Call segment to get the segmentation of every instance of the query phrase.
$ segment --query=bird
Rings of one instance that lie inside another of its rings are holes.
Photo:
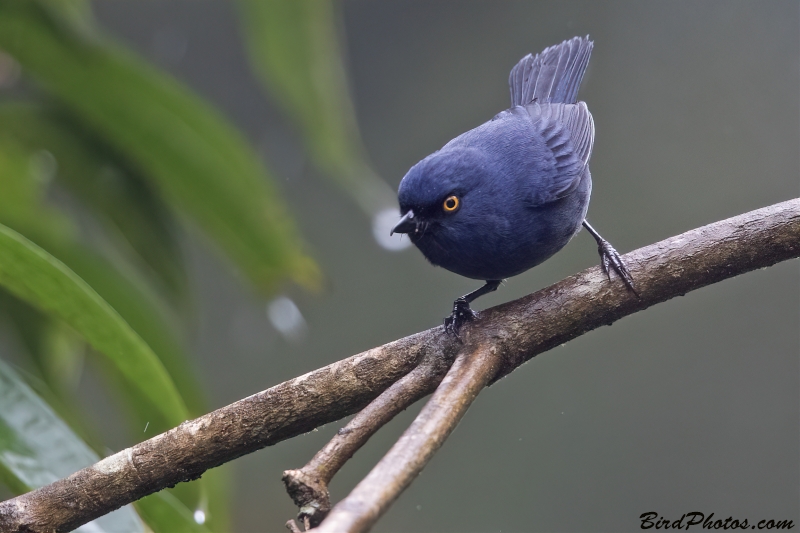
[[[617,251],[586,220],[592,187],[589,165],[595,136],[594,122],[585,102],[577,101],[577,94],[594,46],[588,35],[566,40],[535,55],[528,54],[515,65],[508,76],[512,106],[481,125],[458,136],[410,168],[399,184],[398,197],[401,218],[389,233],[405,233],[430,263],[465,277],[485,281],[484,285],[454,301],[452,313],[444,319],[444,330],[458,337],[462,327],[478,315],[469,306],[476,298],[496,290],[504,280],[522,273],[542,263],[561,249],[584,227],[596,241],[602,270],[611,282],[611,270],[615,271],[628,289],[638,295],[629,270]]]

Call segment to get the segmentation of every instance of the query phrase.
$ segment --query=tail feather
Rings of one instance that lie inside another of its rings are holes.
[[[535,101],[542,103],[575,103],[582,78],[587,67],[594,43],[587,37],[575,37],[560,44],[546,48],[543,52],[533,56],[529,54],[519,61],[510,74],[509,78],[512,106],[523,106]]]

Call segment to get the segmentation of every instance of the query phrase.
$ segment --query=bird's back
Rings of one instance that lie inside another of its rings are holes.
[[[575,191],[588,175],[588,165],[594,142],[594,122],[584,102],[577,102],[577,93],[591,54],[593,43],[588,38],[574,37],[533,56],[529,54],[520,60],[512,70],[509,79],[512,107],[496,116],[490,121],[455,138],[442,148],[442,152],[467,149],[483,151],[488,165],[487,181],[493,184],[504,182],[529,205],[538,206],[561,199]]]

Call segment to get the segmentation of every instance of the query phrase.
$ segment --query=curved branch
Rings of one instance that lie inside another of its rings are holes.
[[[0,503],[0,531],[67,531],[158,490],[199,477],[205,470],[357,412],[426,357],[448,362],[462,346],[438,327],[354,356],[281,384],[179,426],[167,432],[111,456],[68,477],[31,492]],[[502,359],[495,381],[532,357],[595,328],[687,292],[759,268],[800,256],[800,200],[795,199],[699,228],[624,255],[641,295],[640,299],[626,291],[618,279],[610,283],[596,266],[533,294],[480,313],[479,318],[461,331],[467,344],[493,346]],[[441,380],[448,365],[443,363],[422,378],[435,383]]]
[[[399,495],[417,476],[454,429],[478,394],[488,383],[499,369],[502,358],[494,346],[480,345],[467,349],[457,357],[451,368],[431,398],[411,425],[390,450],[348,496],[335,506],[316,531],[320,533],[357,532],[368,531]]]

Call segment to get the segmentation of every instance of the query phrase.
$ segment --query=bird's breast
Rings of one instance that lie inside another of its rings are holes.
[[[508,194],[471,196],[464,199],[464,207],[459,218],[439,224],[431,224],[426,231],[411,240],[431,263],[463,276],[475,279],[503,279],[517,275],[543,262],[565,246],[579,230],[584,219],[589,201],[590,178],[587,174],[586,183],[565,198],[540,206],[532,206],[510,190]]]

